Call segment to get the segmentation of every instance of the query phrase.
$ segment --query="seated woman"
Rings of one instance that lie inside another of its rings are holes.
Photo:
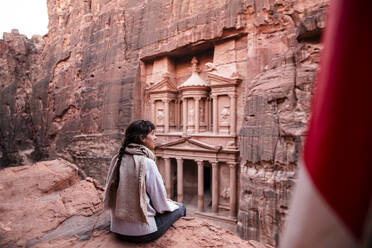
[[[155,163],[155,157],[152,151],[154,149],[156,137],[154,132],[155,127],[150,121],[138,120],[131,123],[126,130],[124,140],[121,148],[118,154],[113,157],[109,169],[105,188],[104,201],[104,207],[111,210],[111,223],[110,230],[115,233],[120,238],[129,241],[139,243],[152,241],[158,238],[165,233],[168,228],[179,218],[186,215],[186,207],[182,204],[176,204],[166,198],[166,193],[162,178]]]

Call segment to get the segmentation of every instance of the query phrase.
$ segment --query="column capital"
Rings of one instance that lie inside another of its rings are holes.
[[[195,160],[198,165],[203,165],[203,161],[201,160]]]
[[[212,166],[213,167],[217,167],[218,165],[218,161],[210,161],[210,162]]]
[[[193,96],[194,100],[196,100],[200,101],[202,97],[200,96],[194,96],[194,98]]]
[[[212,166],[212,211],[213,213],[217,213],[218,212],[219,190],[219,173],[218,162],[213,162],[215,161],[211,162]]]
[[[230,162],[232,161],[226,163],[228,164],[230,168],[236,168],[237,167],[239,163],[237,162]]]
[[[227,95],[231,98],[237,98],[237,94],[235,93],[230,93]]]
[[[178,161],[183,161],[183,158],[176,157],[175,159]]]

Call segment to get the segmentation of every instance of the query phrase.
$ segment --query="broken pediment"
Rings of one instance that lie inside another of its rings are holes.
[[[232,86],[236,86],[241,82],[240,75],[236,73],[230,76],[232,77],[227,77],[210,72],[207,72],[208,81],[211,88],[212,87],[217,87]]]
[[[151,93],[168,92],[177,92],[177,88],[176,87],[171,81],[169,77],[164,77],[162,80],[157,83],[156,83],[149,88],[148,91],[151,95]]]
[[[158,146],[157,148],[165,150],[165,149],[184,150],[196,150],[201,151],[218,152],[223,147],[219,146],[213,146],[199,141],[191,138],[183,138],[178,140],[174,141]]]

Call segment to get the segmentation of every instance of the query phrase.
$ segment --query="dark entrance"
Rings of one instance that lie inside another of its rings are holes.
[[[205,165],[203,170],[204,178],[204,205],[205,211],[209,211],[211,210],[212,202],[212,182],[211,177],[212,179],[212,173],[211,166],[209,165]]]

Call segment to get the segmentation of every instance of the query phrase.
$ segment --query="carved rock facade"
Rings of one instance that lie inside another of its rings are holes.
[[[242,81],[237,71],[235,46],[241,42],[239,39],[233,39],[216,45],[212,49],[213,53],[208,51],[197,54],[191,59],[189,69],[187,65],[187,61],[168,56],[145,62],[145,69],[151,73],[146,75],[144,112],[147,119],[153,120],[157,127],[158,145],[156,151],[158,165],[165,179],[168,194],[181,202],[185,201],[187,205],[196,207],[201,215],[219,219],[223,216],[223,220],[236,222],[237,198],[237,167],[238,163],[237,128],[237,112],[242,111],[243,96],[240,83]],[[227,61],[221,55],[228,51],[232,57]],[[207,66],[198,65],[198,58],[207,64]]]
[[[2,167],[45,158],[62,157],[77,164],[85,173],[103,183],[109,161],[120,145],[123,131],[132,119],[149,118],[156,122],[159,144],[156,149],[160,171],[166,180],[168,190],[175,199],[179,197],[207,215],[238,222],[238,232],[244,239],[257,239],[270,244],[276,244],[285,217],[300,152],[305,137],[313,84],[321,50],[320,37],[323,27],[328,0],[307,1],[215,0],[208,1],[196,0],[134,1],[120,0],[48,1],[49,17],[49,32],[42,40],[33,42],[15,35],[1,41],[0,113],[1,117],[1,159]],[[4,70],[5,65],[14,65],[11,70]],[[22,51],[22,44],[29,48]]]

